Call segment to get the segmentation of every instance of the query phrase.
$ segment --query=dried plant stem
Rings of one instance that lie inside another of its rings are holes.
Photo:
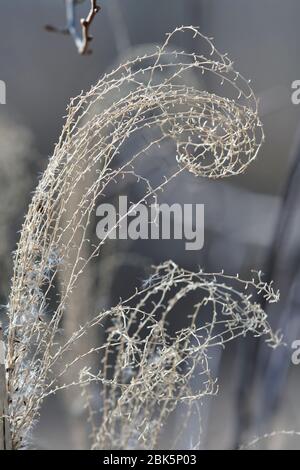
[[[253,440],[246,444],[242,445],[239,449],[242,450],[246,450],[257,445],[258,444],[262,443],[262,441],[266,440],[270,440],[273,438],[281,436],[296,437],[300,437],[300,431],[290,430],[275,430],[269,433],[265,433],[264,435],[255,437]]]
[[[5,356],[5,344],[4,346],[2,327],[0,323],[0,450],[10,450],[12,446],[11,445],[11,437],[9,425],[9,422],[7,418],[8,414],[8,405],[7,386],[6,379]]]

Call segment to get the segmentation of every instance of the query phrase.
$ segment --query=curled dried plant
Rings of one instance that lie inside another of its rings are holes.
[[[111,310],[92,317],[65,340],[57,339],[71,295],[90,260],[97,256],[106,239],[92,243],[89,236],[96,204],[104,198],[111,185],[125,178],[132,178],[138,181],[143,193],[139,203],[157,195],[171,179],[186,170],[197,176],[216,178],[242,173],[256,156],[263,139],[263,132],[257,112],[257,102],[248,82],[236,71],[227,56],[219,53],[211,42],[194,27],[180,27],[166,37],[165,43],[153,52],[127,62],[105,76],[92,88],[71,101],[63,130],[47,168],[35,192],[22,228],[20,240],[14,259],[14,273],[8,308],[9,324],[7,335],[7,349],[8,391],[10,400],[9,417],[14,449],[28,444],[28,433],[37,418],[44,399],[58,389],[95,380],[99,376],[83,374],[73,383],[61,385],[61,379],[70,367],[82,362],[91,354],[105,350],[105,346],[96,346],[77,357],[69,358],[75,343],[82,340],[87,333],[112,315]],[[139,160],[147,157],[148,149],[157,148],[164,142],[172,142],[177,162],[175,170],[154,187],[137,169]],[[224,97],[184,85],[184,76],[192,70],[202,76],[214,77],[230,96]],[[153,131],[151,140],[140,147],[124,163],[119,157],[125,143],[149,129]],[[184,33],[192,35],[201,48],[201,54],[178,51],[171,45],[176,36]],[[180,354],[186,337],[191,340],[191,326],[186,333],[182,332],[175,340],[175,351],[169,343],[169,353],[165,348],[163,360],[172,365],[173,353]],[[255,330],[257,319],[248,318],[248,303],[244,302],[247,328]],[[160,321],[153,330],[161,343],[164,326]],[[124,320],[124,307],[113,310],[120,323]],[[69,202],[76,195],[77,207],[68,213]],[[224,305],[234,312],[230,297],[223,299]],[[184,380],[173,366],[177,379],[184,384]],[[131,394],[124,394],[125,406]],[[124,217],[119,216],[116,226],[120,225]],[[182,353],[187,354],[191,346],[186,346]],[[149,354],[154,350],[151,337]],[[238,320],[244,326],[242,312]],[[185,396],[188,388],[183,387]]]
[[[92,447],[98,449],[157,448],[163,434],[163,426],[174,409],[180,404],[184,407],[184,416],[188,419],[201,400],[217,391],[216,383],[210,372],[210,350],[217,346],[224,348],[229,341],[249,333],[255,336],[263,336],[270,347],[276,347],[280,342],[280,336],[273,333],[262,307],[252,299],[253,293],[260,293],[269,302],[278,302],[279,295],[271,286],[263,282],[259,272],[251,281],[244,281],[236,277],[227,276],[222,273],[208,274],[201,271],[194,273],[180,268],[171,261],[157,267],[145,286],[132,297],[111,310],[110,327],[106,329],[106,342],[103,346],[105,351],[100,369],[96,375],[86,368],[81,371],[82,382],[100,382],[100,410],[93,408],[93,396],[85,385],[84,390],[91,428]],[[174,323],[171,318],[180,311],[186,325],[176,332],[170,332],[170,326]],[[184,312],[187,299],[189,307],[190,312]]]

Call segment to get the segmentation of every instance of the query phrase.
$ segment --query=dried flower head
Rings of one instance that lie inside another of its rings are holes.
[[[255,334],[267,334],[272,343],[278,341],[270,331],[263,311],[245,295],[222,284],[218,276],[186,273],[172,264],[159,267],[148,286],[130,301],[138,301],[133,308],[126,302],[109,311],[90,317],[64,340],[57,338],[72,294],[89,261],[97,255],[106,239],[93,244],[89,237],[96,203],[104,197],[110,185],[129,177],[136,179],[144,192],[139,203],[157,195],[171,179],[186,169],[196,176],[215,178],[242,173],[256,156],[263,139],[263,132],[257,113],[257,103],[249,84],[234,68],[227,56],[219,53],[211,42],[194,27],[180,27],[167,36],[165,43],[152,53],[130,60],[105,76],[92,88],[71,101],[62,134],[35,192],[22,229],[20,240],[14,259],[14,272],[8,310],[9,320],[7,343],[8,392],[10,397],[9,416],[14,449],[27,444],[29,431],[37,418],[44,399],[59,389],[96,381],[102,385],[103,408],[101,433],[94,431],[94,448],[104,445],[125,447],[129,441],[134,442],[133,428],[139,441],[154,447],[161,424],[178,401],[187,402],[213,391],[213,384],[209,376],[207,350],[213,344],[222,344],[251,330]],[[138,170],[138,162],[147,156],[148,150],[167,141],[172,143],[177,161],[174,171],[154,187]],[[206,294],[198,303],[187,327],[170,336],[166,325],[171,312],[182,297],[198,290]],[[105,320],[113,322],[105,344],[94,346],[78,356],[71,358],[74,345]],[[224,89],[226,97],[184,85],[185,75],[192,70],[201,76],[214,78]],[[149,142],[144,142],[125,162],[119,160],[124,144],[149,129],[153,131]],[[200,53],[179,52],[171,46],[177,35],[191,34],[199,43]],[[103,366],[97,373],[83,367],[88,355],[104,353]],[[201,368],[205,386],[195,393],[190,390],[190,379],[195,373],[196,366]],[[80,376],[71,383],[62,383],[65,373],[78,363],[82,368]],[[213,314],[207,324],[197,323],[205,304],[213,305]],[[275,299],[273,291],[260,281],[252,286],[261,289],[270,299]],[[167,304],[163,298],[173,290],[177,291]],[[120,416],[124,421],[118,432]],[[148,312],[148,302],[155,302]],[[221,321],[216,318],[221,307]],[[112,350],[115,363],[110,364]],[[156,430],[151,438],[153,425]]]

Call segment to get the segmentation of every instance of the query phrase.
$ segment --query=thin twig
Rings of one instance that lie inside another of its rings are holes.
[[[90,33],[90,29],[95,17],[101,8],[97,3],[97,0],[90,0],[91,5],[90,10],[86,18],[81,18],[80,22],[81,28],[81,35],[76,26],[75,1],[73,0],[65,0],[66,8],[66,14],[67,24],[66,28],[61,29],[51,25],[46,25],[45,28],[48,32],[53,32],[63,34],[70,34],[72,37],[80,55],[90,54],[92,52],[89,48],[89,44],[93,38]]]

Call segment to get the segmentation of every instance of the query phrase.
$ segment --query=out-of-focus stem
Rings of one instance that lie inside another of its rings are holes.
[[[3,337],[2,327],[0,323],[0,450],[10,450],[12,449],[10,429],[9,428],[9,423],[7,418],[8,412],[8,405],[7,386],[6,382],[5,359],[5,349]]]

